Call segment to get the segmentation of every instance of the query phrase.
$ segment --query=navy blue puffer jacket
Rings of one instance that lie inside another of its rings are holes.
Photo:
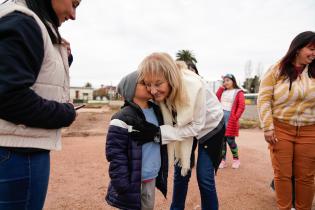
[[[126,101],[124,107],[112,117],[107,136],[106,145],[106,157],[109,162],[109,171],[110,181],[106,197],[108,204],[117,208],[125,210],[141,210],[141,182],[142,146],[138,146],[136,142],[131,139],[128,132],[128,122],[130,125],[130,117],[134,120],[145,120],[145,117],[140,107],[134,103]],[[156,186],[163,194],[166,198],[167,188],[168,164],[167,151],[166,144],[161,147],[161,168],[158,176],[156,179]],[[150,104],[153,108],[157,117],[159,124],[162,125],[163,121],[162,115],[158,106],[150,102]]]

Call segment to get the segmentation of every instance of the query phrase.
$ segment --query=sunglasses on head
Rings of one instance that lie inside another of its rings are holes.
[[[232,74],[227,74],[223,77],[226,78],[224,77],[228,78],[232,78],[230,79],[234,78],[234,75]]]

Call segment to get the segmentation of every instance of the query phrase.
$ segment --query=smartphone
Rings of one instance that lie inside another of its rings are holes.
[[[85,106],[87,105],[84,104],[79,106],[74,107],[75,109],[76,110],[77,110],[84,107]]]

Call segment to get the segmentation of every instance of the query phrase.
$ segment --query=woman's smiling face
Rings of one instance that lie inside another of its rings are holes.
[[[153,96],[155,101],[160,102],[162,102],[167,99],[171,91],[171,88],[165,77],[161,74],[157,75],[150,75],[144,76],[144,78],[143,80],[146,87],[149,93]]]
[[[304,47],[298,52],[295,62],[295,64],[300,65],[306,65],[311,63],[315,58],[315,46],[313,45],[308,45]]]

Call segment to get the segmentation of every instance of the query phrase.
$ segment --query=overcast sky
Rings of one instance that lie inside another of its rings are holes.
[[[216,1],[210,0],[83,0],[77,10],[77,20],[64,23],[61,28],[62,35],[71,42],[72,51],[74,56],[74,61],[70,69],[72,86],[81,86],[90,81],[96,89],[102,84],[107,85],[111,84],[116,85],[122,76],[136,69],[143,58],[150,53],[157,51],[167,52],[174,57],[178,50],[185,49],[193,51],[198,61],[197,66],[201,75],[208,80],[215,80],[220,79],[221,75],[228,73],[234,73],[239,81],[244,80],[244,67],[248,59],[252,61],[254,75],[257,64],[262,63],[264,71],[273,63],[282,57],[286,52],[292,39],[300,32],[308,30],[315,31],[315,0],[220,0]]]

